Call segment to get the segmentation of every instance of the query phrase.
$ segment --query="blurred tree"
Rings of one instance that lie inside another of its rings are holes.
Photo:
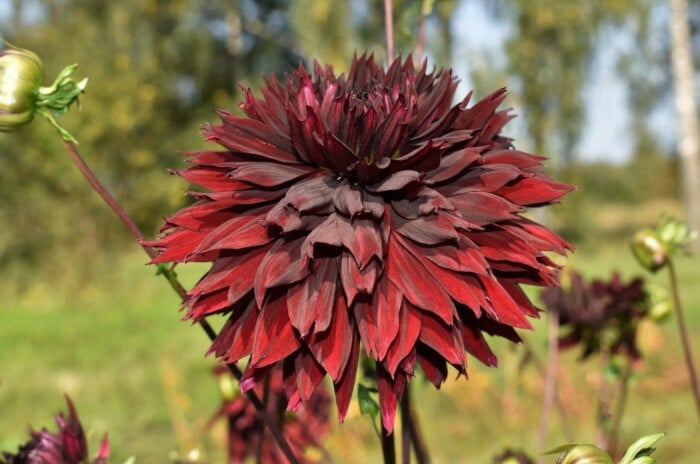
[[[174,211],[177,203],[184,201],[183,185],[165,176],[166,168],[180,164],[179,149],[199,148],[203,142],[197,133],[202,120],[215,120],[213,109],[233,106],[239,80],[254,84],[262,75],[299,62],[285,10],[287,3],[281,0],[125,0],[118,2],[95,2],[91,0],[45,0],[33,2],[14,1],[9,15],[0,19],[4,40],[34,50],[45,60],[48,80],[63,66],[77,61],[81,65],[75,76],[89,76],[88,93],[81,100],[82,110],[62,117],[64,125],[81,141],[80,149],[95,171],[149,235],[154,233],[163,216]],[[0,193],[4,200],[0,206],[0,222],[10,225],[0,232],[0,261],[4,270],[12,263],[24,262],[31,268],[41,266],[62,270],[55,274],[64,274],[66,262],[80,262],[80,267],[86,266],[96,255],[126,238],[117,221],[85,184],[69,160],[52,129],[41,121],[23,132],[0,136]]]

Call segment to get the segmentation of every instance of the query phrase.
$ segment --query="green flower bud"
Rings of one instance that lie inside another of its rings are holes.
[[[645,229],[638,232],[635,236],[632,243],[632,250],[634,255],[640,264],[647,269],[653,272],[657,271],[667,263],[668,257],[668,251],[666,246],[658,237],[655,232],[648,229]]]
[[[0,49],[0,131],[8,132],[16,130],[31,122],[37,109],[37,102],[39,98],[39,92],[44,76],[43,64],[37,55],[28,50],[16,48]]]
[[[557,464],[613,464],[611,457],[603,450],[591,444],[583,444],[579,445],[575,445],[558,458]]]

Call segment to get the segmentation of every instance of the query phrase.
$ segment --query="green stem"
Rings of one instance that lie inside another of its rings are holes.
[[[629,390],[629,381],[631,377],[632,369],[631,362],[627,360],[619,380],[619,391],[616,405],[612,419],[607,441],[607,452],[613,457],[616,455],[622,418],[623,417]]]
[[[152,260],[158,253],[151,247],[144,245],[146,238],[121,205],[101,183],[81,156],[74,143],[67,141],[63,142],[72,159],[89,184],[100,196],[125,225],[141,245],[143,249]],[[290,464],[299,464],[295,456],[277,424],[266,410],[265,406],[253,391],[246,391],[246,396],[255,407],[257,412],[274,437]],[[184,288],[180,283],[172,269],[165,269],[162,273],[182,299],[186,293]],[[212,342],[217,336],[215,331],[205,319],[197,321]],[[234,362],[226,365],[239,382],[243,374]]]
[[[541,454],[544,450],[546,440],[549,422],[556,396],[556,390],[558,363],[559,343],[559,311],[551,311],[549,315],[548,340],[548,357],[545,381],[545,386],[538,438],[538,447]]]
[[[676,315],[678,323],[678,327],[680,334],[685,357],[685,360],[691,384],[691,389],[693,394],[698,415],[700,418],[700,388],[698,384],[697,376],[695,370],[688,334],[681,303],[678,283],[675,268],[673,261],[669,258],[667,262],[675,307],[676,307]]]

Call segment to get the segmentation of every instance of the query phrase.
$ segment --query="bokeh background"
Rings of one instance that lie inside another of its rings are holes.
[[[146,256],[76,170],[51,126],[41,120],[21,132],[0,135],[0,450],[11,450],[26,437],[27,424],[51,426],[52,414],[63,407],[63,392],[74,397],[95,449],[103,432],[109,431],[115,463],[135,454],[138,462],[165,462],[197,448],[210,462],[222,462],[223,426],[205,427],[220,400],[204,333],[181,320],[177,298],[146,263]],[[548,171],[579,188],[556,207],[536,213],[578,247],[567,263],[590,277],[608,278],[615,269],[627,277],[644,273],[634,263],[627,244],[636,229],[654,224],[663,211],[683,217],[681,171],[677,150],[678,126],[674,105],[669,6],[665,0],[438,0],[425,23],[425,54],[431,65],[454,67],[462,96],[472,89],[477,98],[505,85],[511,91],[506,103],[518,116],[507,132],[518,147],[548,156]],[[61,117],[62,124],[77,137],[86,160],[149,236],[155,236],[163,218],[186,203],[186,184],[166,171],[183,165],[180,151],[205,147],[198,130],[204,121],[216,121],[216,108],[237,108],[241,81],[254,89],[269,74],[315,60],[344,70],[355,52],[371,51],[385,59],[383,3],[376,0],[119,0],[0,0],[0,37],[13,44],[34,50],[44,59],[48,82],[64,65],[79,62],[78,77],[89,76],[88,90],[80,101],[80,110]],[[543,379],[534,362],[523,363],[523,350],[495,342],[501,368],[488,370],[474,363],[469,381],[451,380],[440,393],[416,381],[419,415],[434,462],[488,462],[506,446],[535,452]],[[646,360],[631,388],[629,409],[622,426],[622,443],[656,432],[669,433],[659,444],[659,462],[693,463],[700,436],[674,324],[644,325],[640,341]],[[577,363],[577,353],[566,353],[560,386],[575,440],[589,443],[595,436],[595,394],[600,368],[595,362]],[[336,427],[327,445],[336,462],[371,462],[381,455],[369,421],[355,410],[343,426]],[[404,56],[414,51],[423,1],[395,0],[396,48]],[[679,261],[679,271],[692,334],[700,332],[700,273],[696,256]],[[697,62],[700,57],[700,1],[689,0],[687,15]],[[543,362],[547,321],[539,321],[534,333],[523,334]],[[567,441],[561,419],[554,417],[548,441],[552,447]],[[178,271],[192,285],[206,268],[189,266]],[[645,276],[652,284],[665,285],[663,276]],[[695,357],[700,358],[700,345],[695,335]]]

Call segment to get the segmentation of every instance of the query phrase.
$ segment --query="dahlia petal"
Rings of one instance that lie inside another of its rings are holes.
[[[161,250],[160,254],[149,262],[151,264],[170,262],[183,262],[187,260],[192,251],[193,244],[199,243],[206,234],[206,232],[193,231],[185,229],[178,229],[161,238],[155,242],[144,242],[144,245],[154,247]]]
[[[267,227],[263,225],[264,213],[264,209],[256,209],[245,215],[240,215],[228,220],[207,234],[200,242],[192,254],[201,254],[209,251],[226,249],[229,250],[241,249],[260,246],[268,243],[274,239],[268,232]]]
[[[198,201],[192,205],[180,211],[167,219],[165,228],[170,228],[177,226],[195,231],[206,231],[213,230],[215,226],[233,218],[236,214],[229,211],[221,211],[227,207],[234,206],[235,203],[225,204],[221,202],[206,199]],[[161,232],[166,230],[162,228]]]
[[[394,377],[400,364],[411,352],[414,348],[421,331],[422,322],[424,313],[414,306],[405,301],[401,306],[399,317],[399,330],[395,338],[391,344],[382,363],[390,375]],[[379,344],[378,337],[374,343],[375,347]]]
[[[377,364],[377,383],[379,394],[379,400],[383,426],[387,433],[392,433],[394,424],[397,402],[404,392],[407,381],[405,374],[400,374],[394,378],[383,368],[381,364]]]
[[[498,106],[502,103],[506,96],[507,92],[505,88],[501,88],[481,100],[470,108],[466,109],[460,114],[455,123],[455,128],[482,128],[493,114]]]
[[[290,322],[286,305],[286,298],[279,296],[270,301],[265,307],[261,309],[254,330],[254,338],[250,361],[251,367],[259,368],[271,365],[295,352],[302,345]]]
[[[338,292],[334,305],[332,321],[328,330],[321,332],[314,332],[309,338],[307,345],[316,360],[325,370],[330,376],[333,381],[339,381],[348,363],[352,350],[352,344],[353,332],[352,323],[348,312],[349,310],[342,295]]]
[[[466,192],[461,194],[449,197],[451,203],[462,215],[466,220],[479,226],[512,219],[518,217],[514,214],[523,211],[522,207],[514,204],[500,196],[487,192]]]
[[[325,372],[319,363],[318,363],[311,354],[306,351],[301,351],[295,358],[295,365],[296,383],[302,402],[308,401],[319,385],[324,380]]]
[[[458,246],[446,245],[435,247],[428,247],[420,248],[423,254],[428,260],[445,269],[460,272],[467,272],[486,275],[489,265],[480,252],[478,246],[464,237],[460,237]]]
[[[462,330],[464,346],[467,352],[487,366],[491,366],[496,367],[498,363],[497,357],[490,348],[478,326],[475,319],[472,321],[470,316],[469,321],[464,321]]]
[[[362,212],[364,208],[362,198],[362,191],[356,187],[352,186],[345,182],[335,189],[333,200],[336,212],[337,212],[346,217],[351,218]]]
[[[381,181],[371,185],[367,185],[366,187],[369,192],[380,193],[394,191],[404,189],[410,184],[418,181],[424,176],[420,172],[411,170],[403,170],[390,175]]]
[[[480,315],[480,308],[483,300],[478,296],[483,290],[477,279],[470,275],[447,270],[437,265],[429,260],[424,260],[423,263],[430,274],[432,274],[453,300],[462,304],[471,309],[477,317]]]
[[[502,150],[491,150],[483,154],[481,161],[483,165],[496,164],[506,164],[513,165],[525,170],[532,168],[539,170],[541,169],[542,162],[547,159],[545,157],[533,155],[522,151],[511,149],[506,149]]]
[[[261,262],[256,273],[254,283],[254,290],[257,304],[259,308],[263,309],[263,300],[267,290],[277,286],[288,285],[299,281],[307,276],[309,272],[308,268],[302,265],[301,252],[301,247],[302,239],[287,240],[283,239],[279,239],[271,248]]]
[[[354,163],[356,163],[358,159],[356,153],[334,134],[329,132],[325,132],[323,143],[326,149],[323,153],[328,153],[325,157],[325,162],[333,171],[341,173],[348,171]]]
[[[461,173],[477,160],[482,157],[481,153],[485,150],[485,147],[472,147],[459,150],[444,156],[440,159],[440,163],[439,167],[427,173],[423,181],[428,185],[432,185],[452,179]]]
[[[497,193],[510,201],[517,204],[528,206],[534,206],[544,204],[549,204],[557,201],[567,193],[571,192],[575,188],[570,185],[535,177],[525,178],[514,184],[500,188]]]
[[[298,162],[289,142],[276,131],[262,122],[228,114],[226,118],[226,124],[218,125],[205,125],[202,132],[207,141],[217,143],[235,152],[240,152],[281,163],[290,164]],[[276,143],[280,143],[279,147]]]
[[[380,228],[373,220],[357,218],[351,221],[342,216],[336,216],[336,230],[342,244],[352,255],[360,269],[364,268],[374,257],[383,262],[384,254],[384,246]]]
[[[183,154],[186,158],[188,163],[191,163],[195,165],[203,165],[217,167],[223,167],[233,162],[244,161],[246,158],[237,153],[226,150],[203,150],[201,151],[184,151]]]
[[[501,192],[507,184],[523,176],[522,171],[516,167],[509,165],[490,165],[470,169],[466,174],[439,188],[440,192],[449,198],[463,193],[475,191],[495,192],[505,197],[515,203],[522,204],[509,198]]]
[[[513,300],[525,315],[532,317],[539,318],[539,314],[540,310],[535,306],[532,303],[520,286],[510,281],[503,279],[498,283],[506,290]]]
[[[416,359],[426,377],[435,387],[439,389],[447,377],[447,364],[443,358],[432,350],[424,346],[418,345],[418,348],[415,350],[416,354]]]
[[[368,298],[360,298],[351,305],[356,325],[365,350],[369,355],[377,358],[377,354],[375,348],[375,342],[377,335],[378,307]]]
[[[210,351],[227,363],[236,362],[244,357],[248,356],[252,352],[255,336],[255,328],[257,324],[258,312],[251,297],[248,304],[243,310],[232,313],[212,344]]]
[[[229,174],[229,178],[236,181],[240,181],[264,187],[275,187],[305,176],[314,171],[312,167],[301,165],[284,165],[277,163],[254,161],[256,162],[248,162],[236,163],[236,167],[234,171]]]
[[[466,359],[464,353],[464,348],[461,339],[461,334],[457,337],[454,336],[454,327],[450,327],[445,324],[428,312],[424,311],[422,315],[419,338],[422,343],[434,350],[448,362],[454,365],[466,368]]]
[[[282,365],[283,375],[283,383],[286,395],[288,399],[287,408],[288,411],[297,411],[302,405],[302,401],[297,382],[296,361],[296,356],[294,357],[289,357],[284,360]]]
[[[480,252],[488,259],[494,261],[507,261],[537,268],[541,265],[537,262],[537,256],[542,253],[527,241],[521,240],[504,230],[499,228],[481,232],[475,232],[469,236],[479,247]]]
[[[332,307],[336,298],[336,293],[338,269],[336,258],[315,259],[313,268],[308,277],[301,282],[289,288],[287,292],[287,305],[291,324],[298,330],[301,337],[306,337],[313,327],[315,331],[325,331],[330,324],[333,311],[328,309]]]
[[[207,199],[218,204],[220,209],[223,210],[230,208],[243,206],[248,207],[264,203],[268,203],[280,199],[285,193],[281,190],[268,190],[253,188],[250,184],[245,184],[247,188],[241,188],[233,190],[210,193],[191,192],[187,194],[191,196]]]
[[[499,322],[492,319],[486,315],[485,315],[478,319],[478,325],[480,330],[491,335],[496,335],[507,339],[515,343],[521,343],[522,340],[513,327]]]
[[[230,306],[227,295],[228,293],[227,289],[223,288],[209,293],[197,295],[188,295],[185,299],[185,303],[188,309],[185,319],[198,320],[203,317],[226,309]]]
[[[301,213],[329,213],[331,210],[334,190],[337,186],[337,181],[331,176],[322,173],[312,177],[308,177],[293,185],[288,189],[282,201],[287,205],[292,207]]]
[[[354,302],[357,295],[367,295],[371,294],[377,281],[381,274],[380,266],[376,260],[370,261],[367,266],[361,269],[357,264],[354,259],[344,252],[341,258],[340,273],[341,283],[347,300],[350,305]]]
[[[459,241],[459,235],[455,228],[455,222],[459,223],[459,219],[452,217],[445,212],[410,220],[404,221],[395,216],[396,221],[395,231],[403,236],[423,245],[437,245],[450,243],[455,244]]]
[[[306,238],[303,245],[304,254],[312,259],[315,255],[315,245],[318,244],[328,245],[332,247],[340,247],[343,245],[338,232],[338,228],[337,224],[338,220],[338,216],[334,213],[332,213],[320,224],[312,230]]]
[[[497,282],[495,278],[480,278],[491,304],[486,306],[484,309],[495,321],[512,327],[532,329],[532,326],[524,316],[521,309],[513,300],[509,293]]]
[[[432,311],[447,323],[451,323],[455,308],[451,299],[442,288],[427,271],[420,260],[416,257],[403,245],[404,241],[397,234],[392,234],[393,240],[389,240],[385,270],[388,279],[399,289],[406,299],[420,308]]]
[[[509,113],[509,109],[503,111],[495,112],[491,118],[485,124],[479,137],[480,140],[491,140],[497,137],[506,124],[516,116]]]
[[[375,299],[373,304],[383,310],[377,311],[376,326],[376,336],[374,344],[374,351],[379,361],[383,360],[386,356],[390,346],[397,337],[401,324],[401,320],[400,315],[403,298],[397,288],[386,279],[381,279],[378,283],[378,287],[375,292]],[[412,337],[405,334],[402,336],[406,340],[410,340]],[[410,325],[410,322],[404,321],[404,326]],[[410,317],[409,314],[404,317]]]
[[[339,421],[343,422],[345,418],[352,398],[352,394],[354,387],[356,375],[358,369],[359,353],[360,344],[358,335],[354,332],[351,341],[351,350],[346,367],[340,379],[334,383],[334,387],[336,398],[336,402],[338,413]]]
[[[189,182],[203,187],[208,190],[217,192],[222,191],[232,191],[246,188],[250,186],[242,182],[236,182],[228,177],[229,169],[207,166],[194,166],[183,170],[173,171],[173,174],[181,177]]]
[[[511,224],[507,223],[499,225],[505,230],[513,235],[517,236],[530,243],[536,246],[543,251],[552,251],[563,255],[569,250],[574,249],[571,245],[556,234],[545,227],[530,220],[522,217],[516,224]]]

